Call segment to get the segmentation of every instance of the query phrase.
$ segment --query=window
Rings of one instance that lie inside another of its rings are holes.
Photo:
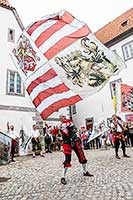
[[[8,76],[7,79],[8,80],[7,83],[8,83],[7,90],[7,94],[10,95],[15,95],[24,96],[24,89],[20,75],[17,73],[19,72],[8,70],[7,75]]]
[[[133,41],[130,42],[122,46],[123,56],[124,54],[124,60],[126,61],[132,58],[133,58]]]
[[[8,28],[8,42],[15,42],[15,30],[13,29]]]
[[[121,24],[122,27],[124,27],[128,25],[129,21],[130,20],[127,20],[122,23]]]
[[[116,55],[116,49],[115,49],[113,50],[112,50]]]

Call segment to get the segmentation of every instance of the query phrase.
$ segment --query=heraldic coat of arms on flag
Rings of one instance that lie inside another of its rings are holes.
[[[13,52],[16,57],[18,61],[18,65],[21,66],[22,71],[26,74],[27,70],[32,71],[34,71],[36,66],[36,61],[41,59],[37,56],[37,52],[35,51],[34,50],[29,40],[25,35],[21,35],[17,48],[13,50]]]
[[[33,103],[44,120],[53,113],[61,108],[74,104],[88,96],[96,93],[105,86],[111,76],[119,73],[121,69],[125,68],[125,64],[120,57],[106,47],[96,38],[87,25],[74,17],[69,13],[63,10],[55,14],[48,15],[29,25],[20,37],[13,51],[13,55],[12,56],[16,66],[25,84],[27,91],[31,98]]]
[[[88,86],[95,87],[99,86],[103,83],[110,78],[111,75],[119,70],[119,68],[110,61],[106,56],[104,52],[99,47],[95,42],[87,38],[83,38],[82,40],[81,38],[81,45],[80,49],[70,53],[63,57],[56,57],[55,59],[56,63],[66,71],[67,78],[72,81],[73,84],[76,84],[82,88],[86,81]]]

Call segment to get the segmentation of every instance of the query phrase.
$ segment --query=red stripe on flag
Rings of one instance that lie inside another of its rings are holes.
[[[46,20],[41,20],[36,22],[27,29],[27,33],[30,35],[40,26],[50,20],[48,19],[44,19]],[[58,20],[58,16],[54,17],[53,16],[52,20]]]
[[[75,95],[75,96],[68,98],[60,100],[50,105],[48,108],[44,109],[42,113],[41,114],[42,119],[45,119],[43,120],[48,119],[46,118],[54,112],[60,109],[61,108],[68,106],[69,106],[78,102],[83,99],[78,95]]]
[[[56,72],[52,69],[49,69],[48,71],[41,76],[40,76],[36,79],[31,82],[31,83],[27,88],[27,92],[30,94],[36,86],[37,86],[41,83],[45,82],[57,76]]]
[[[64,26],[66,25],[66,22],[67,20],[67,23],[71,23],[72,22],[74,18],[70,15],[69,14],[68,16],[66,12],[65,15],[63,17],[66,21],[61,20],[58,21],[50,27],[40,34],[38,38],[36,39],[35,43],[37,47],[39,47],[52,35],[59,30]]]
[[[74,42],[82,37],[83,37],[87,36],[90,32],[90,30],[87,25],[84,25],[84,26],[73,33],[69,35],[64,37],[60,40],[54,45],[50,48],[48,50],[45,54],[44,52],[44,57],[45,55],[47,59],[51,59],[53,57],[58,53],[67,47],[71,44],[74,43]]]
[[[36,22],[32,25],[31,26],[27,31],[27,32],[30,36],[34,31],[35,30],[41,25],[47,21],[48,20],[43,20]]]
[[[33,101],[34,105],[37,107],[43,100],[52,95],[57,94],[71,90],[63,83],[59,85],[52,88],[47,89],[39,93],[35,99]]]

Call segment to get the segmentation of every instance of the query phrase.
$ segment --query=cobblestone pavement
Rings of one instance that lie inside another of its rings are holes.
[[[62,172],[62,164],[64,157],[63,152],[55,152],[51,154],[46,154],[45,158],[37,156],[33,160],[32,156],[18,157],[16,158],[17,162],[8,164],[10,165],[0,166],[0,177],[4,177],[9,178],[6,182],[0,182],[0,200],[133,200],[133,148],[128,148],[127,152],[132,158],[123,158],[121,149],[120,152],[121,159],[117,160],[114,156],[114,149],[104,150],[86,150],[85,153],[88,159],[88,167],[90,172],[94,174],[94,177],[83,177],[81,165],[79,164],[75,154],[73,154],[72,163],[72,168],[68,172],[67,185],[61,185],[60,179]]]

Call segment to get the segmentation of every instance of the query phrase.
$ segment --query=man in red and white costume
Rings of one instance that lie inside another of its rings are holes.
[[[61,182],[62,184],[66,184],[66,180],[65,178],[68,167],[71,167],[71,155],[73,149],[79,159],[79,163],[81,163],[83,168],[83,175],[86,176],[94,176],[91,174],[86,170],[86,166],[87,160],[84,154],[82,147],[81,142],[77,136],[76,131],[76,129],[71,119],[67,119],[65,115],[61,114],[59,118],[60,118],[61,123],[59,128],[62,135],[63,141],[63,151],[65,155],[65,160],[63,164],[64,164],[63,177],[62,175]]]

